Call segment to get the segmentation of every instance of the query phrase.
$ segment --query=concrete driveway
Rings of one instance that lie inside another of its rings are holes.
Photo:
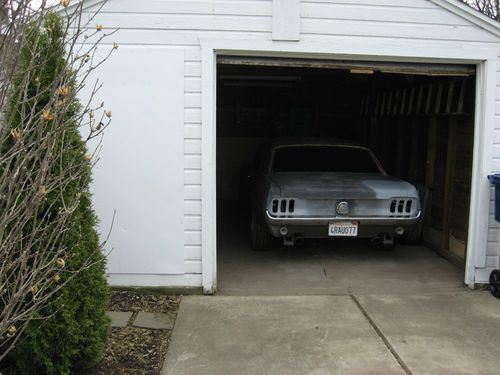
[[[163,374],[338,374],[487,374],[496,375],[500,373],[500,346],[498,342],[500,330],[500,302],[486,292],[463,291],[453,293],[428,295],[314,296],[191,296],[183,298],[164,367]]]
[[[384,294],[434,293],[463,290],[464,271],[450,263],[424,246],[400,246],[394,251],[379,251],[370,246],[367,240],[340,239],[334,240],[306,240],[302,246],[294,247],[280,247],[267,252],[254,252],[249,247],[249,237],[247,225],[237,218],[219,224],[220,232],[218,238],[218,295],[313,295],[352,294],[361,295]]]
[[[277,249],[271,252],[256,253],[249,250],[244,232],[232,227],[219,241],[219,293],[215,296],[191,296],[183,297],[162,374],[200,374],[207,375],[242,374],[354,374],[358,375],[423,374],[500,375],[500,300],[493,298],[488,291],[471,291],[463,286],[463,272],[425,247],[403,246],[392,253],[374,251],[361,241],[312,242],[295,249]]]

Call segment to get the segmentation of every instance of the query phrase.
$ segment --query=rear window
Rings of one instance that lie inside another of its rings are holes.
[[[276,149],[274,154],[273,171],[276,172],[341,172],[364,173],[380,173],[378,167],[368,151],[364,149],[352,147],[328,146],[291,146]]]

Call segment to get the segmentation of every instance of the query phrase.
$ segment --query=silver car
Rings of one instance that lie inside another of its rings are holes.
[[[421,214],[421,207],[418,192],[412,184],[387,175],[377,158],[370,149],[359,145],[336,141],[312,140],[303,141],[281,140],[261,146],[255,160],[252,172],[247,174],[249,181],[249,191],[252,203],[251,237],[253,250],[265,250],[271,248],[275,238],[282,238],[285,245],[293,245],[304,238],[327,238],[332,237],[369,238],[375,244],[383,248],[392,249],[396,246],[398,237],[403,235],[409,226],[417,222]]]

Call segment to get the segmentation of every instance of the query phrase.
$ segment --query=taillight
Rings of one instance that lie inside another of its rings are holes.
[[[413,199],[395,199],[391,201],[390,206],[390,212],[393,213],[400,213],[398,214],[406,213],[410,213],[412,208],[413,203]]]
[[[272,202],[271,208],[271,212],[275,214],[280,213],[293,213],[295,209],[295,200],[293,199],[273,199]]]

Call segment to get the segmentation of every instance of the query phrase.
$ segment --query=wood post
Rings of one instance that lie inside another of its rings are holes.
[[[427,151],[426,172],[425,185],[429,190],[429,199],[427,207],[426,218],[427,225],[428,225],[431,215],[433,195],[434,183],[435,167],[437,144],[437,117],[431,117],[429,125],[428,139],[427,146]]]
[[[418,177],[418,164],[419,160],[418,159],[420,142],[421,126],[417,120],[414,117],[411,122],[411,137],[410,154],[410,158],[409,173],[408,175],[410,180],[416,182]]]
[[[445,250],[449,250],[450,223],[452,199],[453,185],[455,165],[456,153],[456,136],[457,132],[456,125],[456,119],[451,116],[448,126],[448,137],[447,152],[446,169],[445,186],[444,195],[443,218],[442,247]]]

